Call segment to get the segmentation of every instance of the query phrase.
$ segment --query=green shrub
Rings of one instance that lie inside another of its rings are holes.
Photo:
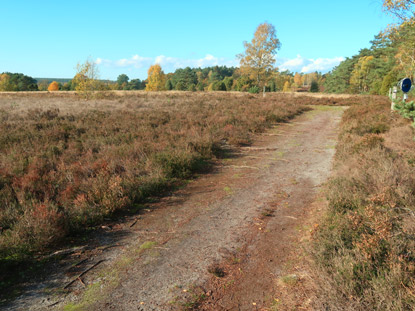
[[[223,81],[217,81],[212,84],[212,90],[215,91],[225,91],[227,90],[225,85]]]
[[[186,90],[186,87],[184,83],[180,82],[178,82],[175,86],[175,90],[183,91]]]
[[[196,85],[194,84],[190,84],[188,88],[188,92],[189,91],[195,92],[196,90]]]
[[[249,93],[253,93],[256,94],[260,92],[260,90],[258,86],[253,86],[249,88],[248,91]]]
[[[415,102],[413,101],[409,101],[411,102],[407,102],[396,104],[395,105],[395,110],[396,110],[405,118],[409,119],[413,121],[413,125],[415,128]]]

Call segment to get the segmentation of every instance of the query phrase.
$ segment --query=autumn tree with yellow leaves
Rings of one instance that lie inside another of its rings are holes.
[[[301,87],[303,83],[303,77],[300,73],[296,73],[294,76],[294,82],[296,86],[297,87]]]
[[[165,90],[166,82],[166,77],[160,65],[156,64],[149,67],[148,72],[148,81],[145,90],[148,91],[161,91]]]
[[[98,75],[99,77],[99,72],[96,64],[92,59],[88,59],[82,64],[78,63],[76,68],[77,72],[75,76],[72,81],[75,90],[83,97],[88,100],[92,97],[94,91],[98,90],[99,86]]]
[[[289,81],[286,81],[284,84],[283,88],[283,92],[290,92],[291,90],[291,85]]]
[[[10,81],[11,79],[9,75],[5,73],[1,74],[0,75],[0,91],[12,91],[14,90],[13,86]]]
[[[49,84],[48,89],[48,91],[52,92],[53,91],[57,91],[59,90],[59,86],[58,82],[54,81],[53,82]]]
[[[271,24],[266,22],[259,25],[255,31],[253,39],[249,42],[245,41],[243,44],[245,49],[244,53],[237,55],[240,60],[241,72],[247,75],[256,82],[259,88],[263,89],[265,97],[265,87],[271,76],[272,70],[274,69],[275,59],[274,57],[281,44],[276,35],[275,27]]]
[[[400,19],[402,20],[406,20],[410,19],[414,17],[415,4],[415,0],[383,0],[383,6],[384,10],[394,15]]]
[[[374,58],[372,55],[370,56],[364,56],[360,58],[359,58],[358,62],[354,67],[351,77],[350,82],[351,86],[360,92],[367,92],[369,88],[369,83],[367,79],[369,72],[371,68],[371,62]]]

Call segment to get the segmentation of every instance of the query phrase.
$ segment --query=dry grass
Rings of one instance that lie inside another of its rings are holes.
[[[328,310],[415,310],[415,225],[415,178],[413,174],[413,155],[415,150],[414,133],[408,122],[395,114],[390,113],[390,103],[386,100],[377,100],[371,104],[354,106],[347,110],[343,118],[339,142],[336,155],[335,174],[329,185],[328,194],[330,205],[326,220],[315,233],[314,254],[319,267],[316,274],[321,290],[319,302],[315,309]]]

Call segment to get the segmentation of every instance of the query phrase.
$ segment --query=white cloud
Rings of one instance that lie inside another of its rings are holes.
[[[318,71],[321,72],[325,72],[330,71],[333,67],[337,66],[340,62],[344,61],[346,59],[343,57],[336,57],[331,59],[327,58],[320,58],[315,60],[311,63],[303,67],[301,72],[307,73],[312,72]]]
[[[161,65],[165,72],[173,71],[179,68],[192,67],[200,67],[219,66],[223,65],[231,67],[232,66],[238,66],[239,62],[235,59],[218,58],[208,53],[205,57],[197,59],[185,59],[181,58],[169,57],[164,55],[160,55],[153,58],[151,57],[144,57],[137,55],[135,55],[130,58],[126,58],[112,61],[100,58],[96,58],[96,64],[100,65],[104,65],[110,67],[114,67],[147,68],[156,63]]]
[[[120,67],[128,67],[141,68],[150,66],[153,60],[152,58],[144,57],[140,56],[137,54],[128,59],[121,59],[114,62],[110,60],[108,64],[113,66]]]
[[[99,65],[108,65],[112,62],[109,60],[104,59],[100,58],[97,58],[95,61],[96,64]]]
[[[293,59],[286,60],[280,67],[284,69],[281,70],[285,70],[291,68],[299,68],[303,66],[304,66],[306,60],[299,55],[297,55],[297,57]]]
[[[137,54],[127,58],[113,60],[101,58],[96,58],[95,63],[100,66],[101,70],[107,77],[111,76],[115,77],[122,72],[137,77],[144,79],[147,75],[147,69],[152,65],[156,63],[161,65],[165,73],[173,72],[179,68],[191,67],[192,68],[198,67],[202,68],[212,66],[216,66],[239,67],[239,62],[237,58],[232,59],[217,57],[211,54],[207,54],[201,58],[181,58],[162,55],[154,57],[145,57]],[[333,67],[338,65],[344,59],[343,57],[325,58],[312,59],[303,57],[299,55],[292,59],[276,57],[276,65],[280,71],[288,70],[292,72],[298,72],[307,73],[317,71],[324,73],[330,71]]]
[[[334,67],[338,65],[339,63],[345,59],[344,57],[324,58],[310,59],[312,58],[305,58],[298,54],[297,57],[293,59],[281,59],[277,58],[277,62],[279,69],[283,71],[288,70],[293,72],[297,72],[308,73],[318,71],[324,73],[330,71]]]

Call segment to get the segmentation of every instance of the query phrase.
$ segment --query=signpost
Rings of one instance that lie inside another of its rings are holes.
[[[408,94],[407,93],[411,90],[412,86],[412,82],[411,79],[407,78],[405,78],[398,82],[398,86],[400,90],[404,93],[403,99],[404,103],[408,98]],[[397,87],[395,87],[393,88],[391,109],[392,111],[394,110],[395,102],[395,101],[397,97]]]
[[[411,89],[412,83],[410,79],[408,78],[406,78],[402,80],[401,79],[400,86],[401,89],[404,93],[403,101],[405,102],[408,98],[408,94],[407,94]]]

